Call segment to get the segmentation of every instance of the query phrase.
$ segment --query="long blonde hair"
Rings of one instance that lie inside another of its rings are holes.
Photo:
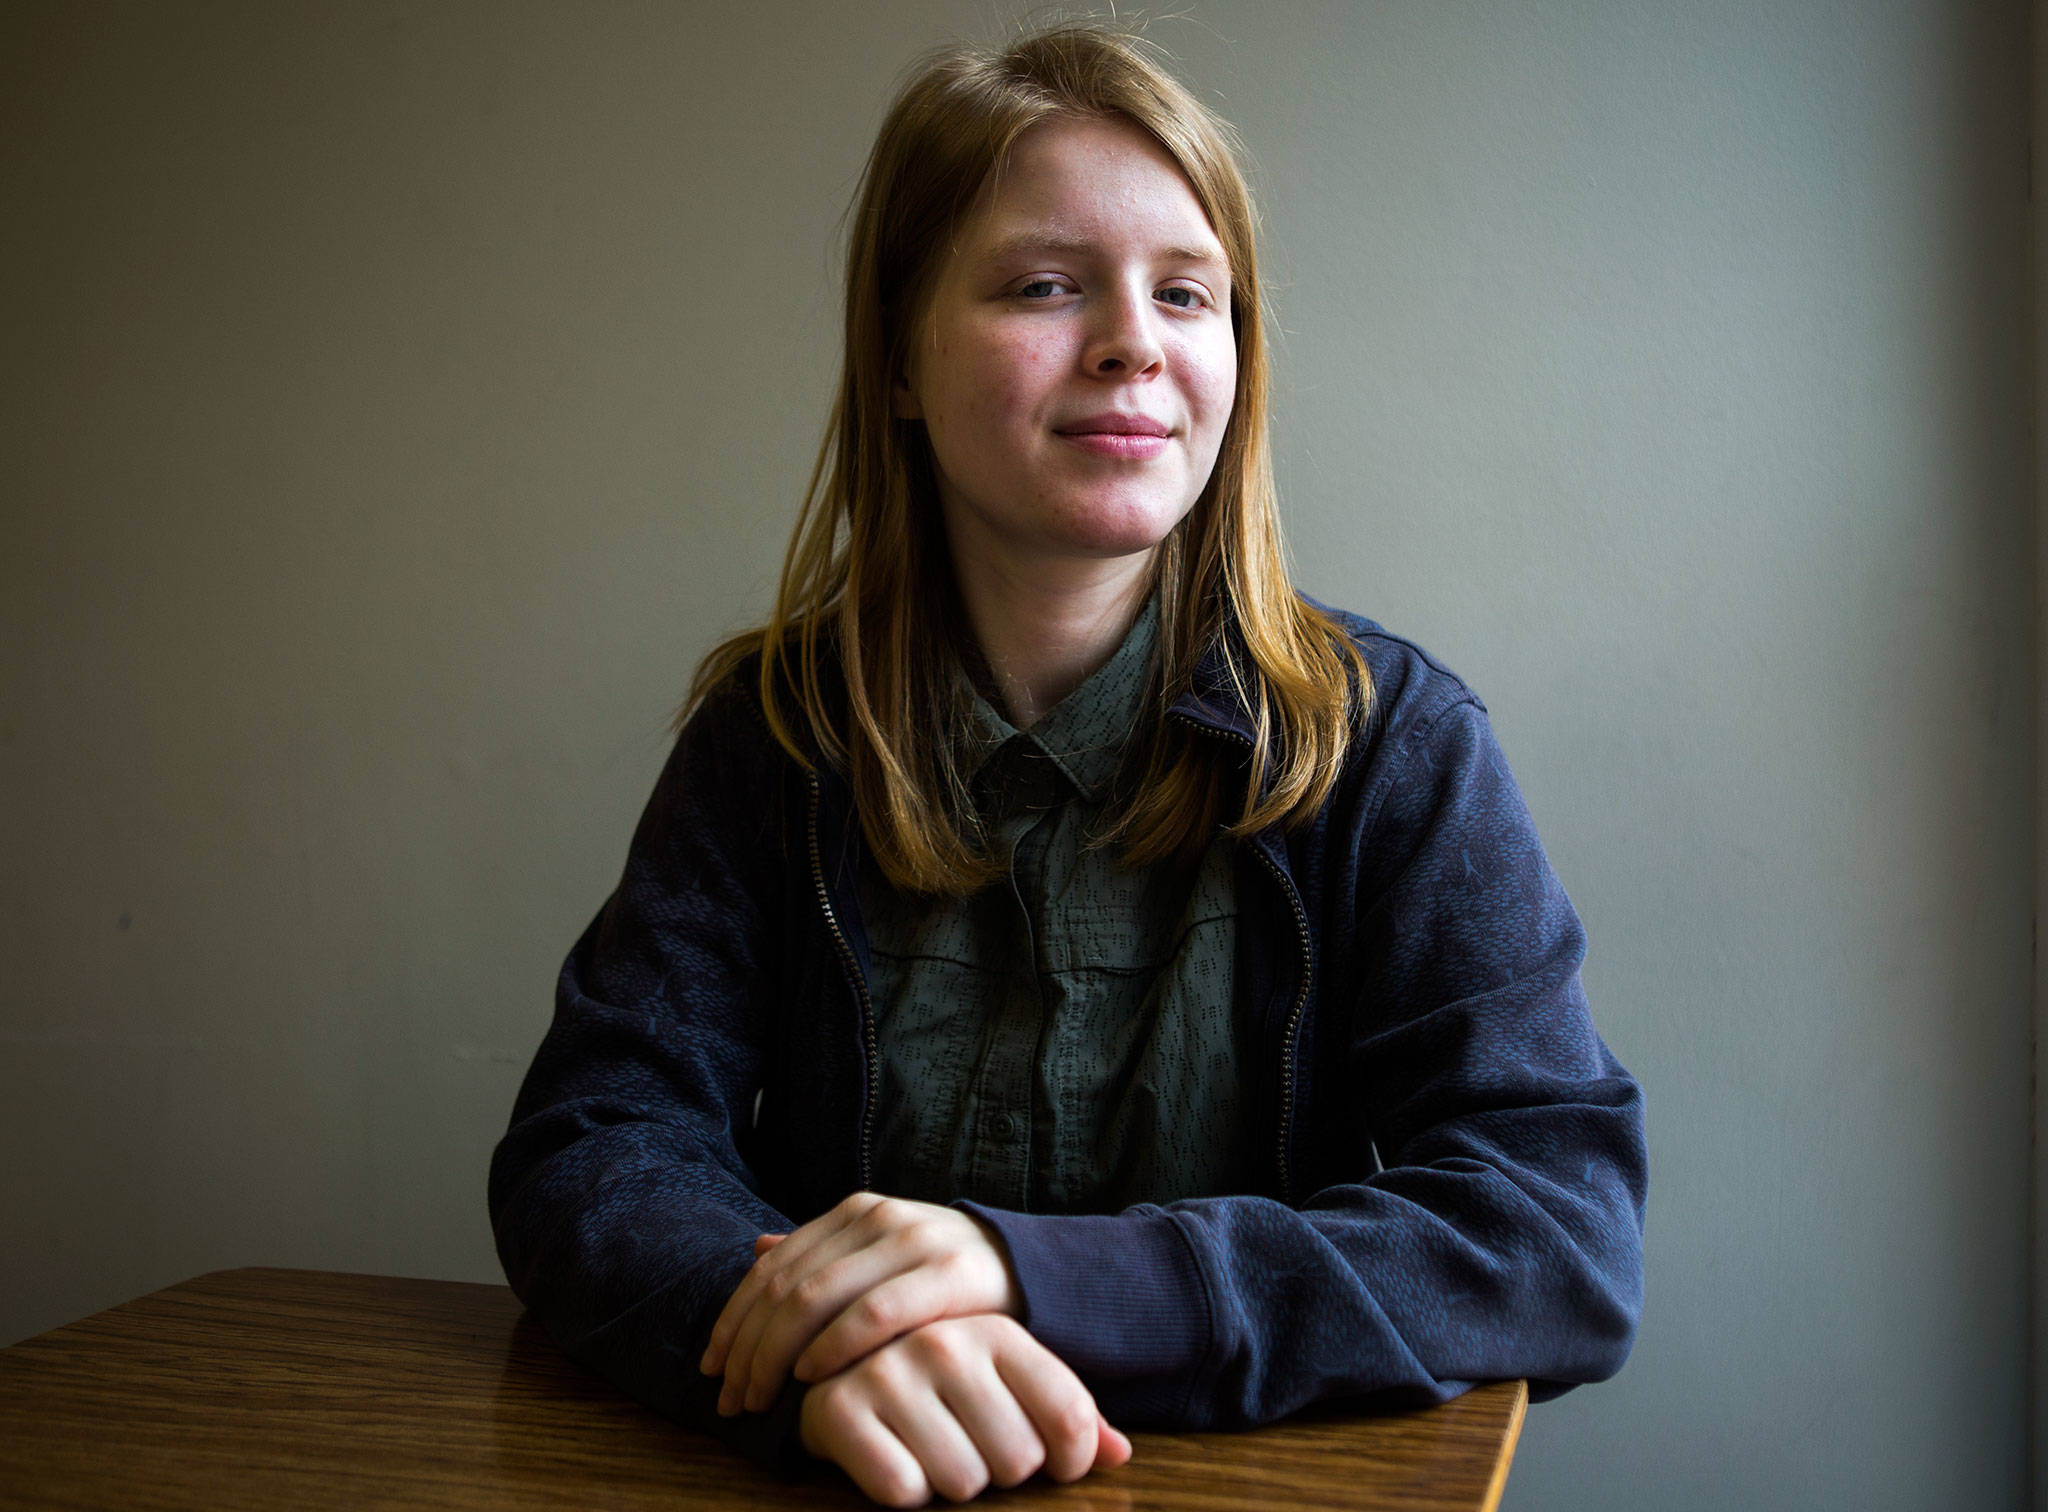
[[[959,722],[952,646],[960,624],[923,423],[895,416],[890,393],[955,232],[1026,129],[1051,118],[1122,118],[1153,136],[1183,171],[1229,258],[1237,365],[1235,400],[1211,477],[1192,509],[1160,545],[1154,565],[1161,618],[1148,718],[1134,734],[1125,765],[1137,778],[1108,833],[1131,865],[1196,854],[1213,838],[1238,785],[1244,796],[1226,831],[1239,836],[1309,818],[1329,792],[1371,688],[1363,658],[1330,618],[1293,592],[1280,543],[1267,416],[1270,374],[1256,264],[1256,221],[1232,129],[1155,62],[1139,38],[1097,26],[1068,24],[1028,34],[1003,49],[952,46],[932,56],[899,93],[881,128],[860,184],[847,261],[843,366],[839,389],[788,549],[768,623],[719,644],[703,661],[680,719],[755,656],[761,705],[776,739],[807,769],[821,759],[847,775],[868,847],[890,882],[911,892],[967,894],[996,876],[948,732]],[[1215,655],[1253,723],[1248,782],[1239,772],[1246,753],[1163,716],[1206,652]]]

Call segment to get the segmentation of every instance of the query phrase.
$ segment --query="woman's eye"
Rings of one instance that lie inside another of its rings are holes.
[[[1013,297],[1029,302],[1045,302],[1066,293],[1074,292],[1064,280],[1054,278],[1033,279],[1013,289]],[[1184,285],[1169,285],[1157,291],[1155,298],[1173,308],[1185,310],[1194,310],[1206,307],[1209,302],[1206,295],[1198,288]]]

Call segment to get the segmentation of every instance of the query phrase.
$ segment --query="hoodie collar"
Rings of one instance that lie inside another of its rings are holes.
[[[1250,709],[1232,677],[1220,642],[1212,642],[1198,660],[1188,687],[1170,704],[1169,715],[1185,719],[1211,731],[1231,736],[1250,744],[1255,741],[1255,727]]]

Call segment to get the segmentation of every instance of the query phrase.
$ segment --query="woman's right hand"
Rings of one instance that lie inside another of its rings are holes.
[[[1114,1468],[1130,1459],[1131,1443],[1102,1417],[1091,1395],[1070,1368],[1007,1315],[979,1314],[938,1320],[899,1337],[810,1389],[801,1410],[801,1441],[810,1454],[835,1461],[875,1501],[896,1507],[919,1507],[935,1493],[955,1501],[968,1500],[990,1485],[1014,1487],[1042,1467],[1054,1481],[1074,1481],[1095,1467]]]

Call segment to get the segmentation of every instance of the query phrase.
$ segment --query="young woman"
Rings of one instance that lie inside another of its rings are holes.
[[[1645,1162],[1640,1091],[1595,1034],[1578,981],[1584,940],[1473,693],[1411,643],[1295,594],[1278,547],[1253,212],[1226,128],[1126,36],[1070,27],[932,61],[897,98],[867,166],[849,253],[843,384],[769,623],[710,656],[615,891],[563,966],[556,1012],[492,1166],[491,1209],[507,1277],[568,1351],[657,1408],[770,1459],[834,1459],[874,1498],[901,1506],[1124,1461],[1122,1425],[1209,1427],[1263,1423],[1322,1398],[1431,1403],[1487,1378],[1529,1377],[1539,1398],[1618,1369],[1638,1319]]]

